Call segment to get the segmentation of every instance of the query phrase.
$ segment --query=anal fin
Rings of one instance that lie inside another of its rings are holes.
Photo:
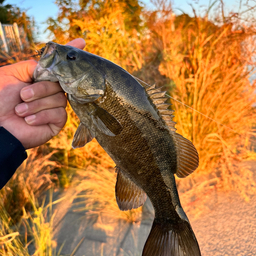
[[[117,171],[117,180],[115,189],[116,195],[116,200],[118,205],[120,209],[121,210],[126,211],[124,210],[129,210],[137,208],[143,205],[146,200],[147,196],[145,192],[139,187],[128,177],[125,174],[120,168],[116,167]]]

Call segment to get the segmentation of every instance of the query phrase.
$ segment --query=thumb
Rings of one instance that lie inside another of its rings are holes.
[[[80,38],[77,38],[67,43],[66,45],[72,46],[77,48],[83,50],[84,46],[85,48],[85,43],[84,39]]]
[[[23,82],[28,83],[32,83],[33,77],[33,73],[36,67],[37,63],[35,60],[29,60],[25,61],[22,61],[11,65],[11,69],[10,66],[10,65],[2,67],[1,70],[4,74],[4,75],[11,76],[12,76]]]

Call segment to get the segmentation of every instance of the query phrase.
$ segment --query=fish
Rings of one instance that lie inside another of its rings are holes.
[[[192,142],[177,133],[173,119],[173,114],[164,92],[155,85],[146,86],[121,67],[110,61],[94,54],[70,46],[66,46],[51,42],[47,42],[33,75],[36,82],[46,80],[58,82],[67,95],[70,105],[80,120],[79,125],[73,139],[72,148],[82,147],[95,138],[116,164],[117,178],[115,189],[116,201],[121,211],[142,207],[148,196],[154,208],[155,214],[152,227],[143,249],[142,256],[201,256],[200,248],[187,216],[181,205],[176,185],[175,175],[181,178],[188,176],[198,167],[199,161],[198,153]]]

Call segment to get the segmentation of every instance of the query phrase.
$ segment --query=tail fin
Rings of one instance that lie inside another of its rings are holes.
[[[159,223],[154,220],[152,228],[143,250],[142,256],[201,256],[199,246],[193,231],[190,224],[185,221],[176,224],[164,223]]]

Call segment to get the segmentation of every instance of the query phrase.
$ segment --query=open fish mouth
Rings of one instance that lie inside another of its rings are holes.
[[[47,43],[45,47],[44,47],[40,50],[41,54],[42,52],[41,59],[45,57],[47,57],[47,55],[50,55],[54,53],[55,50],[56,52],[56,48],[57,48],[55,44],[53,44],[50,42],[48,43]]]

